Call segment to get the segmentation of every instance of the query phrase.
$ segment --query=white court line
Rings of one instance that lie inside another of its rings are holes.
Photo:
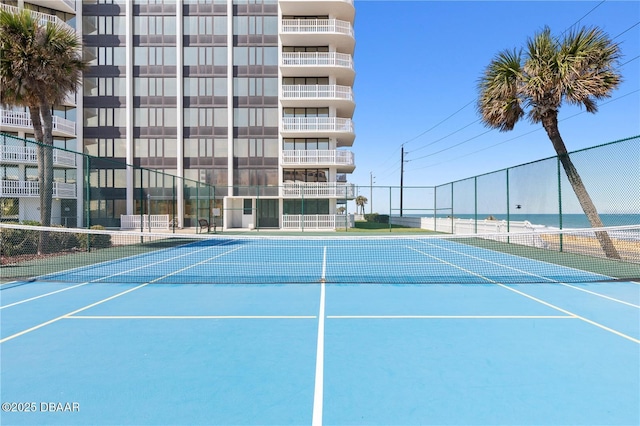
[[[506,265],[483,258],[471,255],[463,252],[440,246],[430,244],[428,245],[467,257],[514,271],[527,275],[543,279],[551,283],[559,284],[571,288],[589,293],[595,296],[610,300],[625,305],[640,309],[640,306],[618,299],[595,292],[579,288],[557,280],[533,273],[517,268]],[[578,269],[536,260],[536,262],[544,263],[553,267],[571,269],[577,271],[591,273],[587,271],[582,271]],[[530,260],[519,256],[506,253],[498,252],[505,255]],[[607,277],[601,274],[592,273],[590,274]],[[478,249],[487,250],[481,248]]]
[[[181,272],[185,270],[202,264],[210,259],[207,259],[197,263],[157,278],[151,281],[142,284],[91,304],[58,317],[12,335],[0,340],[0,344],[10,340],[61,320],[72,316],[78,313],[119,297],[158,281],[167,277]],[[239,249],[241,247],[238,247],[218,255],[217,257],[230,253]]]
[[[60,316],[58,317],[17,333],[0,340],[0,344],[10,340],[56,322],[62,319],[91,308],[126,294],[139,289],[149,284],[150,283],[145,283],[140,285],[122,292],[81,308]]]
[[[155,251],[142,253],[131,256],[127,256],[119,259],[109,260],[104,261],[89,265],[85,265],[65,270],[49,273],[35,278],[45,278],[56,274],[77,272],[78,270],[91,269],[114,263],[118,263],[124,260],[132,260],[149,255],[156,255],[160,253],[188,246],[195,243],[186,243],[179,246],[166,248]],[[166,260],[174,260],[191,254],[200,251],[210,248],[224,245],[226,242],[221,243],[223,244],[218,244],[201,249],[194,252],[191,252],[185,255],[175,256]],[[155,264],[164,262],[162,260],[154,263]],[[110,277],[118,274],[108,276]],[[19,282],[18,280],[13,282]]]
[[[312,419],[312,426],[321,426],[323,415],[323,404],[324,350],[325,305],[326,295],[325,280],[326,282],[326,260],[327,248],[325,245],[323,255],[322,274],[320,288],[320,304],[318,318],[318,333],[317,344],[316,365],[315,378],[314,399]]]
[[[0,310],[49,296],[68,290],[89,284],[90,283],[96,283],[112,277],[129,273],[141,269],[157,265],[168,261],[172,261],[180,258],[193,255],[195,253],[209,249],[213,247],[218,247],[224,245],[224,243],[219,245],[208,247],[185,254],[162,260],[116,273],[78,284],[74,286],[48,293],[15,302],[11,304],[0,307]],[[86,266],[76,268],[66,271],[61,271],[54,274],[71,272],[75,269],[86,268]],[[103,262],[94,266],[94,268],[103,263],[114,262],[117,261],[106,261],[108,262]],[[43,276],[53,275],[53,273]],[[225,254],[231,251],[224,253]],[[217,256],[212,259],[220,256]]]
[[[433,258],[438,259],[447,264],[455,268],[464,272],[483,279],[489,282],[497,285],[508,290],[512,291],[537,302],[566,314],[574,317],[604,330],[612,333],[636,343],[640,344],[640,340],[622,333],[618,331],[596,322],[559,307],[530,295],[493,280],[449,262],[438,258],[437,257],[421,251],[415,248],[410,248],[417,252]]]
[[[284,316],[286,315],[281,316],[235,315],[121,315],[123,316],[115,315],[110,316],[108,315],[99,316],[81,315],[66,316],[66,319],[104,320],[132,320],[175,319],[179,320],[202,319],[316,319],[316,316]]]
[[[35,300],[65,291],[89,284],[89,282],[86,282],[78,284],[58,290],[47,293],[37,296],[15,302],[4,306],[0,306],[0,310],[10,307],[14,306],[31,301]]]
[[[336,315],[334,316],[327,316],[328,319],[577,319],[577,316],[565,315],[341,315],[343,316]]]

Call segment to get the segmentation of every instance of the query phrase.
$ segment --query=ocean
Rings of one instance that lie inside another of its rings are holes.
[[[584,214],[562,214],[562,226],[560,226],[560,218],[558,214],[509,214],[509,220],[514,221],[527,221],[534,225],[543,225],[552,228],[587,228],[591,226],[587,218]],[[599,214],[604,226],[640,225],[640,213],[638,214]],[[507,220],[507,214],[478,214],[476,219],[481,220],[487,219],[491,215],[497,220]],[[473,214],[454,214],[454,218],[467,219],[473,219],[477,216]],[[410,214],[406,216],[431,217],[427,214]],[[448,217],[448,215],[437,215],[437,217]]]

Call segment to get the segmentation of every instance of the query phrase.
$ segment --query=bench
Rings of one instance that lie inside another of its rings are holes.
[[[208,231],[206,232],[210,232],[210,225],[207,219],[200,219],[198,220],[200,226],[200,230],[201,232],[204,228],[205,229]]]

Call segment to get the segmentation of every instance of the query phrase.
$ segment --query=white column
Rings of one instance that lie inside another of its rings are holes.
[[[177,173],[180,178],[184,178],[184,149],[183,96],[184,96],[183,83],[183,10],[182,0],[178,0],[176,11],[176,65],[177,73],[176,77],[177,97],[176,112],[177,110],[177,135],[176,139],[177,147]],[[184,183],[182,179],[176,179],[177,188],[176,192],[178,227],[181,228],[184,226]]]
[[[126,103],[125,107],[126,115],[126,162],[127,166],[126,173],[127,188],[126,195],[126,207],[127,215],[134,215],[133,199],[134,195],[134,170],[132,166],[134,162],[133,117],[133,85],[134,81],[133,76],[133,2],[127,1],[125,4],[126,36],[126,74],[125,78],[126,96]]]
[[[233,0],[227,0],[227,45],[228,49],[227,54],[227,78],[228,82],[227,87],[227,100],[228,120],[227,124],[228,132],[228,147],[227,151],[228,155],[228,173],[227,177],[228,187],[228,196],[233,196],[233,181],[234,177],[233,162],[233,138],[234,109],[233,106],[233,88],[234,84],[233,79],[233,33],[234,29],[233,24]]]

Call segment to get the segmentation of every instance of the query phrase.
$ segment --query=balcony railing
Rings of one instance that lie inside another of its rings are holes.
[[[354,153],[350,151],[340,150],[283,150],[281,165],[349,165],[354,165]]]
[[[34,11],[30,11],[30,13],[41,25],[45,25],[49,22],[53,24],[60,25],[66,27],[67,29],[76,32],[73,28],[56,16]],[[0,4],[0,10],[5,10],[13,14],[17,14],[20,10],[18,7],[5,4]],[[74,8],[73,0],[69,0],[65,2],[69,7]]]
[[[282,216],[282,229],[323,229],[350,228],[354,226],[354,215],[333,215],[329,214],[323,215],[294,215],[286,214]]]
[[[8,163],[18,163],[37,164],[37,148],[29,147],[9,146],[3,145],[0,148],[0,161]],[[76,167],[76,154],[58,149],[53,149],[53,162],[54,166],[72,167]]]
[[[282,66],[307,66],[311,67],[326,66],[344,67],[351,69],[355,68],[352,56],[348,54],[333,52],[282,52]]]
[[[324,131],[331,132],[341,132],[354,133],[354,127],[352,119],[336,117],[284,117],[282,120],[282,131],[295,132],[320,132]]]
[[[352,88],[348,86],[330,85],[282,85],[282,99],[339,99],[353,101],[354,97]]]
[[[308,33],[331,34],[343,34],[352,37],[354,36],[353,26],[350,22],[333,19],[282,19],[282,33]]]
[[[282,197],[294,197],[298,198],[302,197],[311,198],[323,198],[328,197],[332,198],[351,199],[355,198],[355,185],[351,184],[331,182],[305,183],[303,182],[297,182],[293,183],[283,183],[282,190]]]
[[[26,181],[0,180],[0,196],[7,197],[40,197],[40,186],[38,181]],[[76,198],[76,184],[63,183],[54,181],[52,197],[55,198]]]
[[[33,129],[33,125],[29,113],[20,111],[12,111],[0,109],[0,126],[16,127]],[[53,116],[52,126],[54,132],[60,132],[69,135],[76,136],[76,127],[75,122],[61,118],[57,116]]]

